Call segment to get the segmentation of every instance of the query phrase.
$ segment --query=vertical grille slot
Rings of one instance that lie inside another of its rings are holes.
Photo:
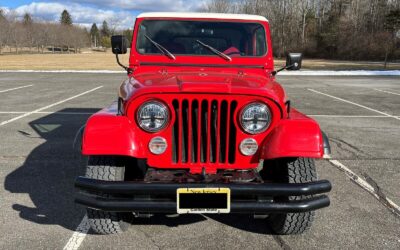
[[[222,101],[221,105],[220,118],[220,129],[219,133],[220,143],[220,155],[219,160],[221,163],[225,163],[226,159],[227,150],[226,152],[227,146],[226,148],[226,143],[228,143],[227,138],[227,131],[228,111],[228,102],[226,101]]]
[[[229,127],[230,125],[229,132],[229,153],[228,160],[231,164],[235,162],[236,136],[236,128],[234,122],[235,117],[234,116],[235,111],[237,106],[237,102],[235,101],[234,100],[231,104],[230,112]]]
[[[189,119],[188,121],[189,113],[189,107],[187,99],[182,102],[182,136],[181,134],[182,142],[182,163],[187,163],[189,154],[188,150],[189,140],[188,142],[189,136],[188,138],[189,130]]]
[[[196,100],[195,99],[192,103],[191,113],[192,123],[192,127],[190,128],[192,133],[191,150],[191,162],[196,162],[198,161],[198,157],[197,151],[198,153],[198,147],[199,143],[198,143],[200,135],[199,136],[198,130],[199,132],[198,125],[198,120],[199,102]]]
[[[208,130],[207,132],[208,126],[208,102],[205,100],[204,99],[201,103],[201,120],[200,122],[201,126],[200,132],[201,130],[200,137],[201,144],[200,149],[200,161],[201,163],[205,163],[207,160],[206,161],[207,144]]]
[[[209,158],[211,163],[215,163],[216,162],[217,142],[217,138],[218,114],[218,102],[215,100],[214,99],[211,103],[211,107],[210,116],[211,117],[210,130],[210,156]]]
[[[178,156],[179,148],[179,135],[178,137],[179,131],[179,119],[180,121],[179,114],[180,114],[179,109],[179,103],[176,99],[175,101],[174,99],[173,104],[175,116],[175,119],[172,131],[172,157],[173,163],[177,163],[179,155]]]
[[[172,103],[174,109],[175,117],[172,132],[172,159],[173,163],[228,163],[232,164],[235,162],[236,146],[236,141],[235,112],[238,106],[236,101],[232,101],[222,100],[223,101],[201,99],[203,100],[179,100],[175,99]]]

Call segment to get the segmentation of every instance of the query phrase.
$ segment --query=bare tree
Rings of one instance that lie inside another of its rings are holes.
[[[299,8],[301,12],[302,24],[302,42],[303,48],[305,47],[305,43],[306,43],[305,39],[306,25],[306,17],[311,11],[311,4],[309,0],[305,0],[307,1],[300,1],[299,4]]]
[[[0,54],[2,54],[2,50],[4,45],[7,44],[7,31],[9,30],[8,26],[8,22],[5,15],[4,11],[1,8],[0,11]]]
[[[108,27],[109,29],[110,35],[114,35],[119,28],[121,24],[121,22],[120,18],[115,16],[115,17],[110,18],[107,20],[105,21],[108,23]]]
[[[206,7],[206,11],[210,12],[223,13],[227,13],[234,12],[235,6],[235,4],[232,4],[232,1],[226,0],[219,0],[217,1],[211,1]]]

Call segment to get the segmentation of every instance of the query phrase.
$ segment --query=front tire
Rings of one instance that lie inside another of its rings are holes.
[[[87,208],[87,213],[88,221],[90,226],[93,231],[99,234],[113,234],[120,233],[124,231],[129,227],[129,223],[125,222],[130,220],[133,214],[127,213],[107,212],[105,211]],[[88,164],[86,170],[86,177],[99,180],[114,181],[123,181],[125,174],[125,167],[122,161],[119,161],[119,158],[111,156],[90,156],[88,160]],[[105,197],[109,195],[103,194],[99,194]]]
[[[264,180],[285,183],[303,183],[315,181],[318,179],[315,167],[314,160],[310,158],[303,158],[286,158],[269,161],[264,162],[264,168],[260,173]],[[283,235],[300,234],[309,229],[313,222],[315,215],[315,211],[309,211],[311,212],[296,213],[271,214],[267,219],[270,226],[275,233]],[[293,197],[286,197],[278,198],[277,201],[282,200],[288,201],[289,200],[298,200],[310,197],[308,196],[295,196]]]

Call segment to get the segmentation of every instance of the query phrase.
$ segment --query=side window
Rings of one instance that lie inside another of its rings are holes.
[[[266,52],[266,43],[265,32],[263,28],[258,28],[255,32],[255,41],[256,39],[255,48],[255,55],[253,56],[263,56]]]

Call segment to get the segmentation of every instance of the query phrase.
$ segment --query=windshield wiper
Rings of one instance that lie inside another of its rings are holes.
[[[144,35],[146,39],[150,41],[158,50],[171,59],[175,60],[176,58],[173,54],[164,47],[156,42],[146,35]]]
[[[232,61],[232,58],[229,56],[207,44],[204,43],[199,40],[196,40],[197,44],[198,43],[212,52],[217,55],[228,61]]]

